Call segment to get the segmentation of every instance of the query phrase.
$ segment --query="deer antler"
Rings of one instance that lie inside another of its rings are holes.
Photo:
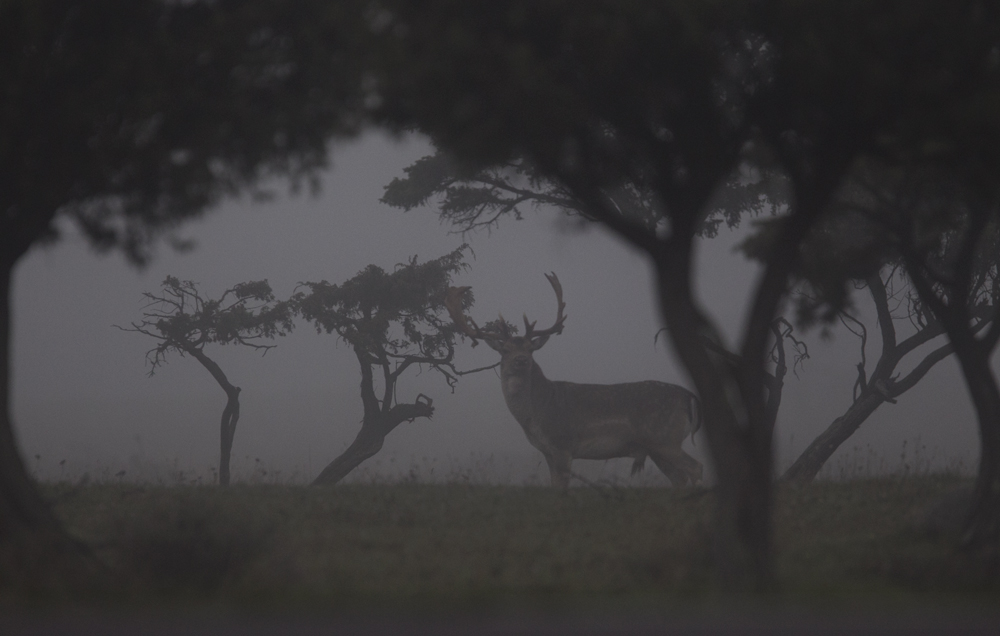
[[[555,273],[544,274],[553,288],[557,299],[557,316],[555,321],[552,326],[546,329],[537,331],[534,328],[537,321],[529,322],[527,316],[524,316],[525,330],[525,337],[530,339],[549,336],[553,334],[561,334],[566,318],[564,314],[565,304],[563,301],[562,288],[560,283]]]

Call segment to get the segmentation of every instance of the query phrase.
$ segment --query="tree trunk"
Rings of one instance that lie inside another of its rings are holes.
[[[688,258],[683,249],[664,249],[657,259],[661,310],[675,349],[692,378],[702,402],[706,433],[717,477],[714,547],[717,567],[723,586],[729,590],[762,591],[772,585],[770,520],[771,502],[770,455],[757,453],[750,434],[738,382],[728,361],[709,355],[699,335],[718,342],[716,332],[694,305],[689,286]]]
[[[417,402],[410,404],[397,404],[384,413],[380,412],[364,419],[361,430],[352,444],[344,452],[325,467],[314,481],[312,485],[331,485],[339,482],[364,461],[380,451],[388,434],[404,421],[409,421],[419,417],[430,417],[433,413],[433,408],[430,403]]]
[[[968,338],[952,339],[978,417],[981,447],[979,467],[970,511],[963,534],[963,544],[968,548],[985,551],[993,576],[1000,575],[1000,485],[1000,391],[989,363],[989,355],[969,333]]]
[[[981,341],[976,337],[967,303],[954,305],[941,299],[921,272],[920,263],[911,257],[907,265],[912,274],[912,280],[923,302],[930,306],[943,324],[962,370],[978,419],[981,446],[979,467],[970,510],[963,529],[962,542],[967,549],[983,551],[992,578],[1000,577],[1000,392],[989,359],[996,342],[995,336],[987,335],[986,341]],[[953,292],[949,301],[959,298],[967,301],[967,294]],[[978,237],[980,232],[971,232],[972,237]]]
[[[373,456],[381,450],[386,436],[400,424],[418,417],[431,417],[434,410],[430,399],[421,402],[419,395],[416,402],[411,404],[397,404],[388,408],[388,401],[393,394],[394,381],[387,377],[387,385],[385,389],[385,401],[380,403],[375,394],[372,363],[367,353],[355,347],[355,353],[359,361],[362,378],[360,387],[364,411],[361,430],[347,450],[325,467],[314,481],[313,485],[332,485],[338,482],[364,461]]]
[[[345,451],[326,466],[312,483],[314,485],[332,485],[337,483],[345,477],[365,460],[375,455],[381,449],[384,442],[384,437],[374,432],[378,425],[364,422],[360,431],[352,444]]]
[[[222,414],[220,426],[220,444],[219,485],[224,486],[230,484],[230,467],[231,453],[236,427],[240,414],[239,396],[242,389],[231,384],[219,365],[197,348],[190,348],[185,351],[197,359],[210,373],[227,395],[227,403]]]
[[[239,395],[241,390],[238,386],[232,390],[227,390],[227,404],[222,415],[220,429],[220,449],[219,484],[223,486],[230,484],[230,463],[232,447],[237,423],[240,415]]]
[[[783,475],[782,480],[786,481],[807,482],[813,480],[838,447],[846,441],[883,402],[891,402],[917,384],[930,369],[953,352],[953,346],[949,344],[940,347],[929,354],[903,378],[898,380],[891,377],[901,357],[896,355],[883,357],[877,364],[875,372],[869,381],[862,396],[850,406],[845,414],[835,420],[823,433],[818,436]],[[915,340],[929,341],[936,333],[928,331],[910,337],[903,345],[907,345],[905,351],[910,351],[909,345]],[[973,329],[980,329],[984,322]]]
[[[803,483],[812,481],[832,455],[845,441],[855,433],[863,422],[885,401],[885,397],[874,391],[870,391],[852,404],[844,415],[837,418],[824,432],[820,434],[785,472],[781,480]]]
[[[37,593],[69,593],[95,589],[108,582],[107,574],[82,544],[67,535],[28,474],[17,447],[10,411],[11,313],[11,287],[13,262],[3,264],[0,273],[0,589],[7,588],[16,592]]]

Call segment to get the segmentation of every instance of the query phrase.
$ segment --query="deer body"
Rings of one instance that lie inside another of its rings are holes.
[[[533,358],[533,352],[543,346],[552,333],[560,333],[564,319],[561,289],[555,275],[548,277],[556,291],[559,304],[559,316],[553,328],[539,332],[525,318],[526,336],[513,336],[508,329],[485,331],[475,326],[460,311],[461,288],[454,288],[448,306],[453,319],[462,331],[475,339],[480,338],[501,354],[501,385],[507,406],[524,431],[529,441],[546,458],[553,486],[568,486],[573,459],[605,459],[628,457],[634,458],[633,474],[641,470],[648,455],[674,485],[696,483],[702,476],[702,465],[681,449],[682,441],[700,427],[700,412],[697,398],[683,387],[656,381],[615,384],[583,384],[548,380]]]

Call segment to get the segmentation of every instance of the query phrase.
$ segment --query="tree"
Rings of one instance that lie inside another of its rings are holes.
[[[217,362],[208,357],[204,350],[207,344],[229,345],[234,344],[248,347],[265,353],[276,345],[261,344],[261,340],[283,335],[292,330],[290,306],[287,301],[276,303],[271,287],[266,280],[238,284],[224,291],[218,299],[207,299],[201,295],[195,283],[169,276],[163,281],[159,295],[147,291],[143,295],[148,301],[142,319],[123,330],[141,333],[159,340],[158,345],[146,353],[150,367],[149,375],[153,376],[157,368],[166,362],[166,356],[172,351],[193,357],[206,368],[226,394],[227,402],[222,414],[220,428],[220,456],[218,480],[220,485],[228,485],[230,481],[230,457],[236,426],[240,416],[239,396],[242,388],[233,385]]]
[[[153,240],[174,230],[183,220],[197,216],[226,196],[246,192],[267,194],[256,185],[264,178],[290,176],[293,184],[308,179],[325,165],[327,141],[333,136],[352,133],[361,122],[360,58],[349,53],[360,33],[355,4],[255,2],[161,2],[157,0],[10,0],[0,3],[0,191],[0,585],[91,588],[93,584],[82,546],[65,535],[32,483],[19,456],[10,415],[10,285],[15,264],[33,246],[57,237],[57,219],[72,220],[97,250],[121,249],[136,264],[148,260]]]
[[[962,155],[954,156],[955,148],[945,148],[943,156],[893,157],[864,171],[862,184],[868,197],[856,206],[873,227],[870,251],[895,254],[905,264],[920,301],[939,322],[960,365],[978,417],[980,437],[980,459],[972,504],[965,522],[962,542],[967,548],[984,551],[991,577],[1000,574],[1000,390],[989,360],[1000,338],[1000,212],[1000,189],[995,182],[996,159],[989,154],[969,153],[969,146],[976,148],[974,141],[966,140]],[[1000,72],[995,72],[986,97],[1000,98]],[[982,115],[996,118],[992,112]]]
[[[881,341],[879,356],[870,372],[865,353],[868,340],[868,331],[864,323],[843,309],[838,314],[845,327],[860,339],[860,361],[851,404],[843,414],[835,419],[820,435],[816,437],[783,474],[782,479],[787,481],[808,482],[814,478],[837,449],[884,403],[895,404],[899,397],[914,387],[939,362],[953,353],[953,346],[949,343],[942,344],[925,354],[918,354],[918,348],[945,334],[943,325],[922,303],[905,273],[898,265],[886,268],[886,272],[872,274],[864,281],[863,288],[868,291],[874,304]],[[895,321],[907,318],[914,329],[906,338],[899,340]],[[993,318],[979,308],[976,312],[975,331],[982,329]],[[918,360],[901,379],[895,371],[909,357]],[[890,302],[895,302],[896,308],[890,307]],[[898,315],[901,310],[905,311],[905,316]]]
[[[978,325],[969,307],[980,309],[981,298],[976,280],[981,276],[989,276],[991,289],[990,300],[995,299],[1000,285],[996,247],[998,218],[996,204],[998,191],[989,196],[988,210],[973,209],[956,232],[945,235],[938,248],[921,252],[910,244],[904,244],[904,254],[920,297],[943,323],[964,375],[979,419],[980,458],[972,504],[963,527],[963,543],[969,548],[985,551],[989,560],[990,575],[995,579],[1000,575],[1000,388],[990,363],[990,358],[1000,338],[1000,326],[997,314],[998,306],[987,307],[991,323],[985,333],[977,337]],[[983,257],[983,243],[994,243],[987,252],[991,257]],[[954,251],[947,248],[954,244]]]
[[[833,454],[884,402],[896,403],[896,399],[919,383],[929,370],[954,351],[950,343],[943,344],[922,356],[917,350],[945,333],[943,325],[922,301],[912,286],[903,261],[897,250],[875,239],[878,230],[872,226],[871,208],[880,205],[868,192],[870,186],[865,184],[874,177],[871,163],[863,164],[850,173],[844,185],[799,249],[798,265],[793,272],[792,295],[799,323],[808,327],[816,322],[838,320],[860,340],[861,348],[852,402],[844,414],[834,420],[800,455],[783,476],[784,480],[811,481]],[[851,291],[867,290],[876,312],[876,322],[881,338],[881,351],[869,377],[866,356],[868,330],[864,323],[850,313]],[[989,297],[990,278],[981,278],[977,280],[976,306],[969,309],[975,318],[974,331],[980,331],[993,318],[987,309],[1000,299]],[[727,186],[725,192],[732,225],[756,207],[745,210],[744,193]],[[749,205],[758,206],[759,196],[774,210],[791,204],[781,188],[750,196]],[[758,242],[769,240],[765,222],[765,231],[749,237],[740,248],[748,257],[760,259],[766,257],[767,246],[760,252]],[[900,342],[895,321],[907,320],[914,330]],[[903,362],[914,358],[918,360],[901,380],[894,372]]]
[[[453,389],[459,376],[470,372],[457,371],[453,364],[455,332],[444,303],[453,276],[465,268],[464,257],[467,246],[463,245],[447,255],[419,264],[415,256],[407,263],[399,265],[390,273],[372,264],[339,286],[325,281],[301,283],[308,291],[297,292],[291,301],[300,315],[314,324],[318,332],[334,333],[353,349],[361,370],[361,396],[364,410],[360,431],[351,445],[321,471],[313,484],[335,484],[382,448],[386,436],[402,423],[421,417],[430,418],[434,411],[431,398],[420,393],[412,403],[399,403],[397,396],[399,378],[415,365],[426,366],[439,373]],[[376,390],[376,369],[381,375],[381,398]],[[473,304],[469,293],[464,309]]]
[[[596,219],[649,255],[657,270],[661,310],[674,347],[705,405],[705,428],[718,479],[715,540],[718,570],[727,588],[767,590],[771,584],[771,528],[772,430],[767,421],[763,367],[770,344],[770,329],[799,255],[798,248],[859,158],[893,145],[917,149],[940,134],[938,114],[959,112],[990,77],[985,63],[995,46],[993,9],[975,1],[906,3],[776,2],[655,4],[634,2],[608,4],[514,3],[483,6],[449,2],[387,3],[375,26],[381,36],[381,71],[374,82],[383,121],[428,132],[438,146],[473,168],[501,164],[521,156],[574,197]],[[739,353],[739,368],[710,355],[705,338],[723,347],[722,337],[691,295],[692,242],[714,192],[749,153],[761,164],[778,167],[788,180],[792,204],[769,235],[763,274],[756,288]],[[612,196],[630,183],[652,192],[666,222],[654,229],[622,213]],[[980,138],[976,146],[992,157]]]

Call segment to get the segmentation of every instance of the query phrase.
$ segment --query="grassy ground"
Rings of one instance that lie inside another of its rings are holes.
[[[250,485],[228,487],[101,484],[84,486],[48,485],[44,489],[65,524],[129,582],[130,603],[186,603],[279,610],[315,608],[364,612],[385,607],[449,612],[504,607],[538,608],[696,608],[719,600],[711,568],[711,492],[687,489],[611,489],[575,488],[564,494],[540,487],[400,484],[317,487]],[[1000,587],[983,583],[982,565],[956,551],[949,536],[934,536],[921,528],[920,518],[942,495],[969,482],[952,477],[920,476],[778,488],[775,521],[779,589],[772,602],[782,607],[899,609],[972,607],[986,610],[1000,606]]]

